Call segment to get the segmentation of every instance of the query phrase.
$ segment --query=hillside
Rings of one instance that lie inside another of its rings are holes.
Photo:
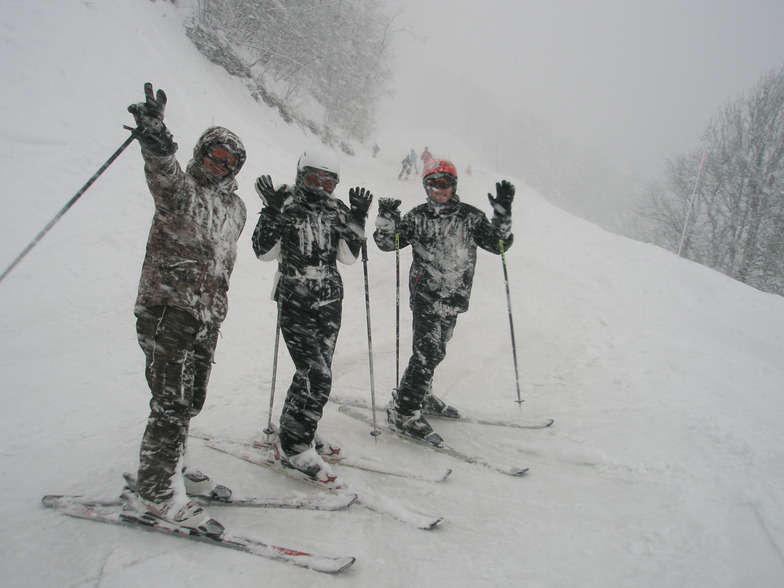
[[[462,169],[470,159],[474,174],[460,179],[461,198],[489,212],[486,195],[502,177],[516,183],[515,245],[507,254],[524,403],[518,410],[501,261],[481,252],[470,310],[461,319],[436,379],[437,394],[466,413],[507,418],[555,418],[550,430],[525,430],[439,422],[441,436],[456,447],[532,468],[524,478],[510,478],[383,435],[374,442],[366,427],[328,407],[319,431],[349,452],[412,470],[454,468],[451,479],[438,485],[343,469],[338,472],[354,488],[446,518],[439,528],[424,532],[360,508],[339,512],[222,509],[215,516],[234,532],[330,555],[355,555],[358,563],[341,577],[328,577],[275,562],[195,543],[62,517],[39,504],[46,493],[116,494],[123,472],[135,468],[149,400],[132,310],[152,209],[137,145],[128,149],[0,287],[0,398],[3,408],[0,447],[2,586],[380,586],[525,586],[540,587],[781,586],[784,580],[784,298],[764,294],[652,246],[607,233],[546,203],[522,178],[498,173],[486,158],[440,128],[431,130],[432,143]],[[146,80],[169,93],[168,120],[184,164],[200,131],[213,123],[229,127],[244,139],[249,159],[238,179],[249,212],[205,411],[192,424],[196,430],[248,441],[267,421],[276,309],[270,299],[274,266],[256,261],[249,240],[260,204],[251,186],[262,172],[280,182],[293,180],[297,157],[313,138],[252,99],[242,84],[205,60],[184,36],[182,11],[168,3],[120,0],[79,3],[12,0],[1,15],[6,51],[0,149],[4,214],[0,215],[0,263],[5,266],[127,137],[127,104],[141,99]],[[334,363],[336,395],[370,399],[362,267],[359,263],[341,269],[347,291],[342,330]],[[376,399],[385,403],[394,381],[395,257],[369,245]],[[198,466],[239,493],[253,495],[312,495],[314,490],[192,442]],[[384,149],[377,160],[363,154],[344,160],[338,196],[346,200],[349,187],[364,185],[376,195],[401,198],[406,211],[425,197],[418,181],[396,181],[397,154]],[[278,372],[276,414],[293,369],[283,349]],[[387,145],[426,133],[401,124],[384,132]],[[403,361],[411,342],[406,292],[402,312]]]

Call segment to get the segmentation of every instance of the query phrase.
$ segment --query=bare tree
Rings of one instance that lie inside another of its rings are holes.
[[[656,242],[674,251],[679,249],[676,239],[683,237],[681,255],[718,270],[738,280],[765,291],[784,294],[784,67],[765,75],[749,93],[728,104],[709,123],[700,148],[690,155],[676,157],[669,160],[662,180],[649,186],[647,204],[642,214],[651,220]],[[698,168],[699,153],[706,153],[704,169]],[[703,176],[697,186],[696,179],[701,170]]]

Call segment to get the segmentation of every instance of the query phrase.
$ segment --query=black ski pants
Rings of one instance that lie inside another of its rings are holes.
[[[396,403],[399,412],[404,415],[410,415],[421,409],[424,398],[430,392],[435,369],[445,359],[447,343],[452,338],[458,314],[449,312],[434,312],[431,307],[416,305],[412,308],[413,320],[413,333],[412,354],[397,390]]]
[[[314,438],[317,426],[329,397],[332,385],[332,361],[342,318],[342,302],[338,300],[315,307],[292,298],[279,301],[280,323],[281,332],[296,370],[285,401],[280,420],[279,436],[282,448],[288,454],[297,454],[309,449]]]
[[[184,454],[190,420],[200,412],[206,399],[207,387],[218,337],[218,328],[203,324],[184,310],[173,306],[158,306],[145,309],[137,314],[137,334],[139,343],[146,356],[145,375],[151,392],[150,413],[141,444],[138,477],[138,492],[142,497],[157,502],[161,502],[173,496],[173,478],[183,466],[181,460]]]

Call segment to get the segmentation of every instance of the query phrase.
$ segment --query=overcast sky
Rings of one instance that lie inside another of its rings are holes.
[[[657,173],[665,157],[695,148],[707,123],[725,103],[752,88],[764,73],[784,65],[784,0],[405,0],[405,11],[396,22],[408,31],[396,35],[398,62],[394,108],[421,112],[427,103],[428,121],[438,121],[438,101],[452,99],[438,83],[429,85],[430,71],[452,72],[453,79],[475,84],[493,94],[502,105],[535,113],[553,125],[559,125],[583,143],[604,145],[604,151],[624,165],[644,172]]]

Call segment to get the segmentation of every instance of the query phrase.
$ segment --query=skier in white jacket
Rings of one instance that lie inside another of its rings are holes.
[[[263,261],[278,260],[274,298],[278,303],[280,330],[297,370],[287,393],[274,446],[275,455],[283,465],[300,471],[321,482],[334,483],[337,477],[320,456],[314,444],[316,429],[332,388],[332,359],[342,319],[343,284],[336,263],[351,264],[357,259],[363,242],[366,217],[372,198],[371,193],[360,187],[349,190],[350,207],[332,195],[339,181],[339,161],[334,153],[321,149],[307,150],[298,161],[296,183],[274,188],[269,176],[258,177],[256,188],[264,204],[252,240],[255,253]]]

